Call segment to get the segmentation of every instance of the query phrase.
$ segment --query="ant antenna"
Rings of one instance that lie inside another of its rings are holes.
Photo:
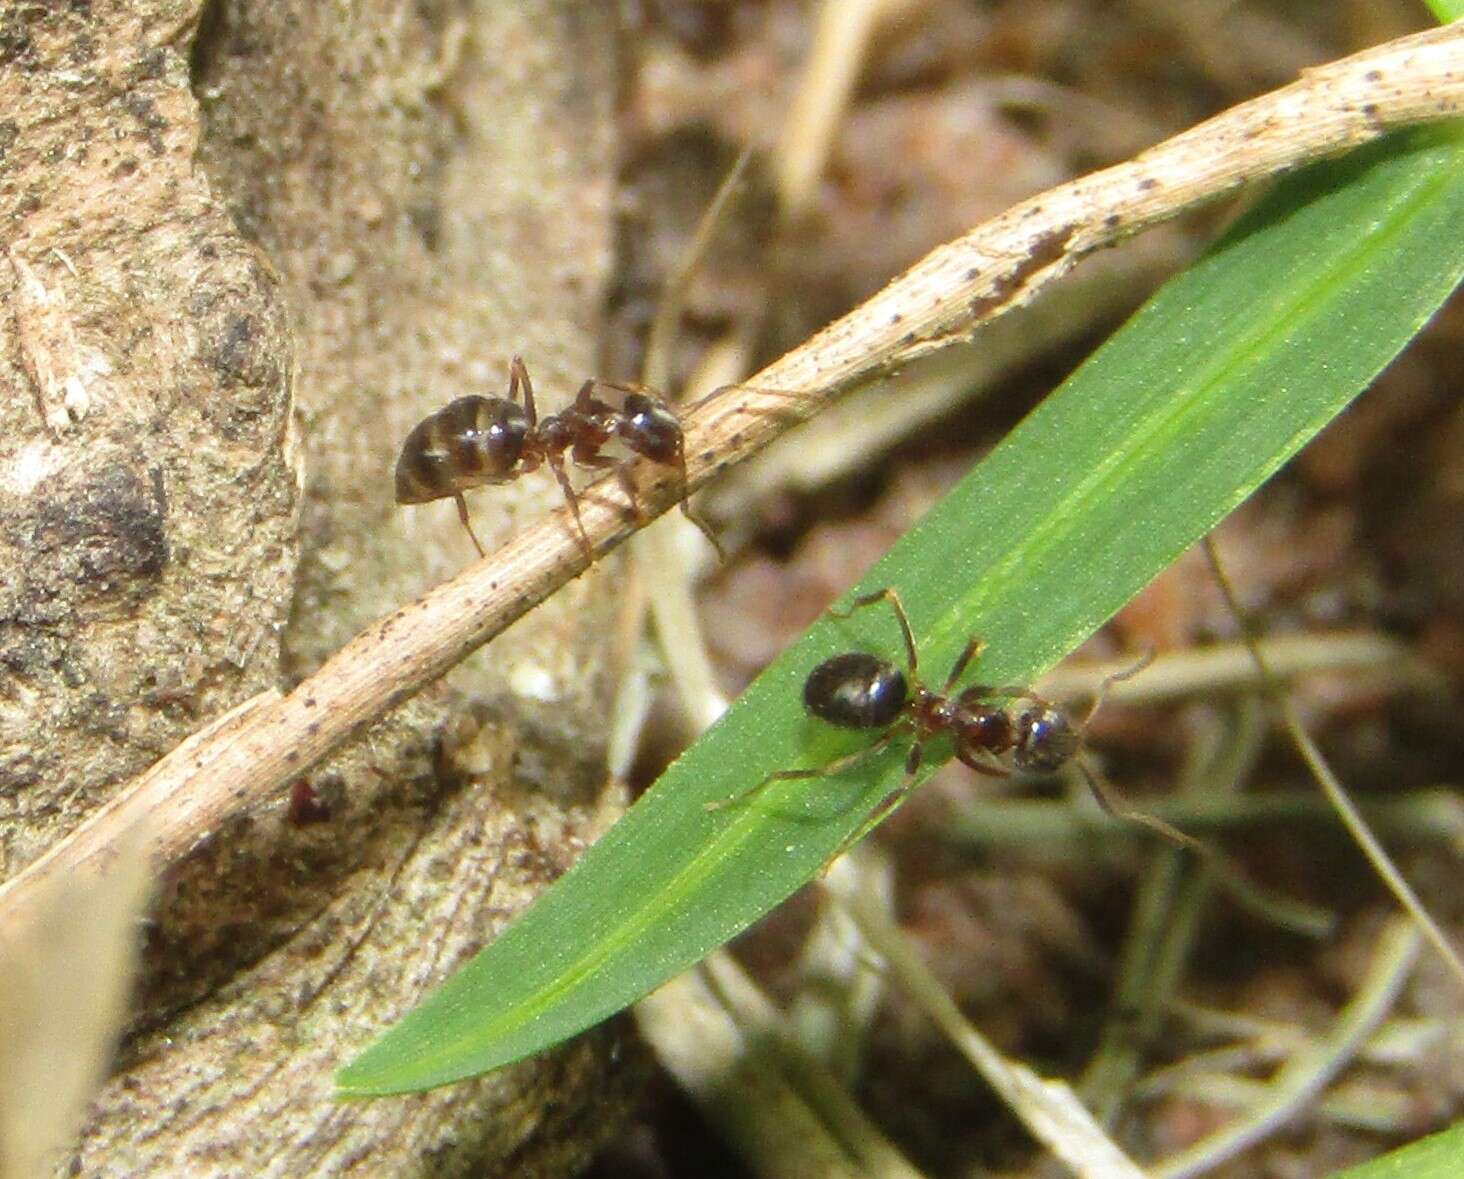
[[[1097,713],[1101,709],[1112,686],[1135,677],[1154,663],[1156,655],[1155,650],[1151,645],[1132,666],[1110,674],[1102,680],[1084,718],[1077,727],[1079,735],[1084,735]]]
[[[1086,756],[1080,754],[1074,759],[1100,809],[1114,819],[1143,826],[1172,843],[1196,854],[1216,873],[1218,879],[1236,901],[1249,911],[1274,924],[1313,937],[1322,937],[1330,933],[1335,923],[1331,914],[1264,887],[1251,880],[1232,860],[1209,843],[1190,835],[1155,815],[1129,806],[1121,800],[1111,786],[1089,764]]]
[[[1330,914],[1265,888],[1251,880],[1235,863],[1211,844],[1187,833],[1155,815],[1128,805],[1090,763],[1087,755],[1081,751],[1073,758],[1100,810],[1114,819],[1142,826],[1170,842],[1196,854],[1211,868],[1236,901],[1244,907],[1276,925],[1312,936],[1326,936],[1334,924]],[[1092,704],[1077,730],[1081,740],[1114,684],[1133,678],[1154,662],[1155,653],[1151,646],[1134,665],[1109,675],[1101,682]]]

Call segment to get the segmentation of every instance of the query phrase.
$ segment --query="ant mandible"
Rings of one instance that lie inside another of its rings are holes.
[[[578,498],[566,472],[565,453],[577,467],[591,469],[616,468],[633,507],[639,513],[634,482],[625,463],[599,452],[614,437],[636,455],[676,469],[681,483],[680,502],[684,513],[706,534],[720,555],[722,550],[707,524],[691,512],[688,501],[684,432],[676,414],[668,403],[643,388],[592,379],[584,382],[572,404],[561,412],[538,418],[531,379],[520,356],[511,361],[508,397],[462,396],[423,419],[406,436],[395,470],[396,503],[413,504],[453,497],[461,521],[481,557],[486,554],[471,525],[463,492],[487,484],[507,482],[548,463],[570,508],[587,561],[593,559],[593,550],[581,519]],[[599,388],[624,394],[620,410],[594,395]]]
[[[803,697],[807,712],[842,729],[885,730],[867,747],[818,768],[775,771],[745,793],[706,804],[709,811],[747,800],[774,782],[834,776],[874,756],[903,734],[913,734],[902,785],[886,797],[845,846],[850,845],[875,827],[914,787],[928,742],[943,733],[952,736],[955,756],[974,771],[1003,778],[1018,770],[1052,774],[1079,755],[1087,726],[1111,684],[1139,673],[1149,660],[1105,679],[1085,721],[1075,726],[1064,711],[1023,687],[974,684],[951,696],[953,687],[986,643],[974,636],[962,650],[938,692],[926,687],[919,677],[918,654],[907,614],[895,589],[885,588],[857,598],[846,611],[831,611],[832,617],[845,618],[867,606],[888,601],[900,626],[907,657],[906,671],[885,659],[861,651],[835,655],[815,667],[805,681]],[[993,703],[993,699],[1024,700],[1029,705],[1018,710]],[[1106,810],[1112,807],[1090,774],[1085,773]],[[1010,766],[1000,759],[1009,754]]]

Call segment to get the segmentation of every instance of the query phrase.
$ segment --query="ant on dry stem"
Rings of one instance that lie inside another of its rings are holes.
[[[566,471],[566,453],[575,466],[587,469],[615,468],[634,511],[639,514],[635,485],[628,463],[600,453],[615,438],[634,454],[678,471],[682,511],[706,534],[720,556],[723,551],[710,527],[689,509],[684,434],[679,418],[668,402],[642,387],[591,379],[584,382],[572,404],[558,413],[538,418],[531,379],[520,356],[511,362],[508,397],[468,395],[457,399],[423,419],[407,434],[395,470],[396,503],[413,504],[453,497],[461,520],[480,556],[486,554],[471,525],[463,492],[487,484],[507,482],[548,463],[570,507],[587,562],[593,559],[593,549],[580,517],[579,500]],[[595,395],[599,389],[622,394],[620,409]]]
[[[745,801],[774,782],[836,775],[866,761],[904,734],[915,737],[906,758],[904,783],[884,799],[849,842],[856,842],[902,801],[913,787],[929,741],[942,734],[950,734],[957,759],[981,774],[1006,777],[1017,771],[1052,773],[1080,756],[1086,730],[1111,684],[1132,677],[1149,664],[1151,656],[1104,681],[1085,719],[1075,726],[1064,711],[1023,687],[974,684],[951,696],[957,681],[986,644],[974,636],[957,658],[939,691],[931,690],[919,679],[918,654],[908,617],[896,590],[887,587],[856,599],[846,611],[830,611],[833,617],[845,618],[867,606],[888,601],[900,626],[907,657],[906,671],[880,657],[863,652],[849,652],[833,656],[815,667],[804,682],[804,707],[811,715],[840,728],[883,731],[869,746],[818,768],[775,771],[745,793],[706,804],[711,811]],[[1093,775],[1084,765],[1084,773],[1104,809],[1119,813]],[[992,702],[998,699],[1027,702],[1020,710]]]

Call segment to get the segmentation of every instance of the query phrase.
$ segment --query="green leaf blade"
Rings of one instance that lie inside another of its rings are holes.
[[[937,682],[972,632],[990,640],[976,673],[983,682],[1028,682],[1067,653],[1261,484],[1370,382],[1437,309],[1464,274],[1464,144],[1455,133],[1414,133],[1290,178],[1204,259],[1165,288],[880,562],[859,589],[897,586],[915,624],[924,675]],[[751,924],[807,880],[902,778],[903,741],[844,776],[777,784],[747,801],[710,813],[703,804],[739,795],[777,769],[821,765],[868,742],[870,736],[835,732],[801,714],[802,679],[819,660],[840,650],[867,649],[899,660],[900,638],[888,613],[873,607],[846,621],[823,620],[778,660],[582,861],[453,979],[338,1075],[343,1096],[369,1096],[428,1088],[495,1068],[559,1042],[633,1002]]]
[[[1333,1179],[1453,1179],[1464,1172],[1464,1122],[1457,1122],[1446,1129],[1397,1149],[1381,1157],[1334,1174]]]

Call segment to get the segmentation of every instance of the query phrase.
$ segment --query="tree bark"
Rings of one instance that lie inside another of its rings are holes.
[[[415,419],[463,392],[502,393],[509,356],[524,353],[550,410],[593,368],[602,289],[611,256],[614,64],[612,7],[557,0],[372,0],[344,7],[299,0],[223,0],[206,8],[171,0],[0,7],[0,400],[7,428],[0,440],[0,873],[16,872],[188,733],[262,689],[297,681],[354,632],[461,565],[472,554],[449,502],[397,509],[390,476],[397,446]],[[150,933],[137,1011],[118,1073],[99,1097],[69,1173],[120,1174],[562,1174],[583,1162],[609,1129],[625,1087],[605,1083],[613,1029],[511,1070],[421,1097],[340,1106],[331,1099],[331,1072],[462,962],[570,860],[600,820],[608,608],[587,577],[298,784],[293,796],[227,825],[170,872]],[[475,525],[487,543],[559,501],[538,475],[474,497]]]

